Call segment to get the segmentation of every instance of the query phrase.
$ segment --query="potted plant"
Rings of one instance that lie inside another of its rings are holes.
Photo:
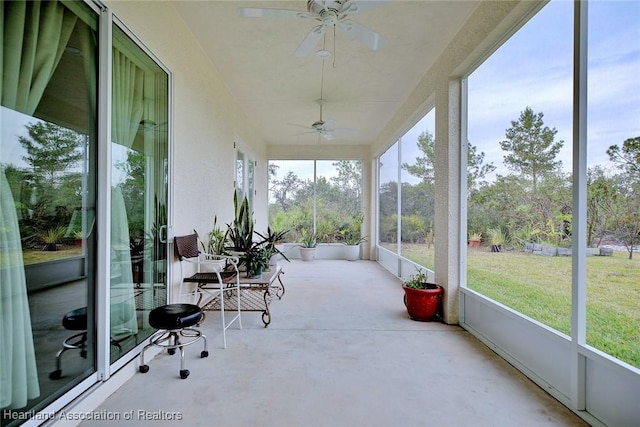
[[[254,229],[253,216],[249,206],[248,200],[246,196],[240,202],[237,191],[234,194],[235,217],[232,223],[227,225],[227,235],[225,251],[239,257],[242,264],[246,261],[244,256],[254,245],[253,237]]]
[[[285,254],[280,251],[275,245],[286,233],[286,231],[278,232],[272,232],[270,228],[268,228],[268,234],[265,236],[257,232],[254,233],[263,239],[252,244],[242,257],[245,259],[247,272],[247,277],[255,278],[260,276],[262,272],[268,270],[271,264],[271,260],[277,255],[282,256],[285,260],[289,261]]]
[[[483,234],[478,232],[474,232],[469,234],[469,246],[472,247],[480,247],[481,243],[482,235]]]
[[[209,254],[216,255],[224,255],[229,233],[229,228],[224,232],[217,224],[217,216],[214,216],[213,227],[208,234],[208,239],[207,243],[201,242],[202,247],[204,252]]]
[[[57,227],[55,228],[49,229],[44,232],[37,234],[44,244],[43,251],[56,251],[62,246],[61,242],[66,232],[66,227]]]
[[[270,260],[268,265],[276,265],[277,257],[280,256],[287,261],[289,261],[285,254],[278,249],[276,245],[277,243],[282,241],[285,237],[289,230],[275,231],[270,228],[272,227],[268,227],[266,235],[263,235],[257,232],[256,232],[263,240],[264,248],[268,255]]]
[[[417,269],[416,273],[408,278],[402,285],[404,292],[405,290],[404,302],[410,318],[417,321],[430,321],[438,316],[440,311],[443,288],[439,285],[428,282],[426,273],[421,269]]]
[[[360,256],[360,244],[367,241],[366,237],[361,235],[361,227],[364,217],[361,212],[348,226],[340,231],[340,239],[345,246],[345,258],[350,261],[358,260]]]
[[[241,264],[245,266],[248,277],[254,276],[258,276],[261,272],[269,267],[271,257],[278,254],[288,261],[287,257],[275,246],[277,242],[283,239],[287,231],[274,232],[269,228],[266,236],[254,230],[253,215],[246,196],[240,201],[236,191],[234,195],[235,217],[232,223],[227,225],[227,229],[226,233],[216,232],[214,219],[214,230],[211,232],[219,238],[217,239],[223,241],[222,245],[225,252],[238,256]],[[261,239],[253,239],[256,235]]]
[[[302,243],[299,249],[301,258],[304,261],[312,261],[315,257],[317,242],[316,234],[314,232],[310,232],[306,229],[302,229]]]
[[[77,246],[82,246],[83,241],[84,239],[84,235],[82,231],[80,230],[73,232],[74,240],[74,244]]]
[[[501,228],[497,227],[489,230],[489,236],[491,244],[491,252],[501,252],[503,243],[504,245],[507,241],[507,235]]]
[[[244,256],[247,272],[247,277],[252,278],[260,277],[264,270],[268,269],[271,255],[265,248],[264,244],[259,245],[255,245],[246,252]]]

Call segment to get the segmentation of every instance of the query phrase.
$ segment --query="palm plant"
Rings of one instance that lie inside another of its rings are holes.
[[[44,244],[43,250],[49,250],[53,251],[57,249],[57,244],[61,242],[63,238],[66,233],[66,228],[61,226],[59,227],[52,228],[38,234],[38,236]]]

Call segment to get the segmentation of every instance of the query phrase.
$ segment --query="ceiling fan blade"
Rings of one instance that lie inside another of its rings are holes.
[[[346,7],[342,9],[341,13],[347,13],[350,15],[366,12],[379,6],[383,4],[391,2],[391,0],[377,0],[369,1],[353,0],[349,0],[349,1]]]
[[[254,18],[261,18],[265,17],[276,18],[309,18],[313,16],[305,11],[294,10],[280,9],[258,8],[238,8],[238,12],[240,16]]]
[[[387,40],[379,34],[351,20],[347,20],[341,21],[340,26],[341,30],[345,32],[350,37],[361,42],[366,45],[371,49],[375,51],[382,49],[388,44]]]
[[[323,129],[328,130],[333,130],[333,128],[336,123],[337,122],[333,119],[328,119],[324,122]]]
[[[303,125],[292,123],[287,123],[287,124],[292,126],[301,127],[310,130],[316,130],[312,127]]]
[[[295,136],[306,135],[311,134],[320,133],[316,131],[310,131],[308,132],[299,133],[292,135]]]
[[[332,132],[336,133],[349,134],[353,134],[357,133],[357,129],[349,128],[337,128],[335,129],[331,129]]]
[[[322,25],[318,25],[311,30],[299,46],[295,53],[296,57],[302,57],[307,56],[311,52],[321,39],[325,31],[325,27]]]

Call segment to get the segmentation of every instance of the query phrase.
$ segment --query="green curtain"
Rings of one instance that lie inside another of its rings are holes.
[[[58,2],[22,1],[3,1],[0,5],[0,19],[2,23],[0,61],[3,76],[0,80],[0,99],[3,106],[29,115],[33,115],[56,68],[75,25],[77,18]],[[0,407],[16,409],[26,406],[28,399],[36,398],[40,394],[33,341],[18,222],[13,198],[4,173],[0,171],[0,287],[0,365]]]
[[[143,98],[144,82],[144,71],[139,67],[122,52],[114,48],[113,51],[113,92],[112,115],[112,141],[131,149],[144,114],[144,102]]]
[[[111,193],[111,308],[111,334],[113,338],[138,333],[138,328],[135,310],[134,306],[125,302],[134,300],[131,256],[129,248],[130,242],[130,236],[126,209],[120,185],[113,185]],[[138,132],[144,111],[143,91],[144,87],[144,71],[140,68],[122,52],[114,47],[113,57],[112,141],[130,149]]]
[[[2,105],[29,115],[34,113],[59,62],[78,18],[56,1],[6,1],[2,3],[3,15],[3,50],[1,59],[3,76],[0,91],[2,95]]]

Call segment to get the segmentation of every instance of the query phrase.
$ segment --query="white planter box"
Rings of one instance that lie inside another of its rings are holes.
[[[344,250],[345,245],[340,243],[319,243],[316,248],[316,254],[315,259],[333,259],[331,260],[345,259]],[[300,255],[301,243],[283,243],[276,246],[290,259],[301,259]]]

